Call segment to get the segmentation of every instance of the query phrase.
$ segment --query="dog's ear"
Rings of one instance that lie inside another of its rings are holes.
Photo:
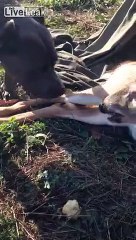
[[[35,20],[41,24],[44,25],[44,17],[42,16],[40,17],[33,17],[34,19]]]
[[[1,30],[0,33],[0,51],[3,50],[10,51],[8,50],[13,51],[15,49],[17,36],[18,36],[18,32],[16,28],[15,23],[13,19],[12,19],[8,21]]]

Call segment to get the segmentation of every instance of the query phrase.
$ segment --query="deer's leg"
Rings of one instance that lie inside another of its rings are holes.
[[[87,123],[92,124],[99,124],[97,125],[104,124],[108,124],[109,126],[109,121],[107,118],[108,115],[106,114],[101,113],[98,108],[87,108],[79,106],[75,106],[74,104],[67,103],[63,104],[59,103],[60,104],[55,104],[49,107],[47,107],[40,109],[23,113],[12,115],[17,121],[22,122],[26,121],[27,122],[39,119],[49,118],[53,118],[57,117],[66,118],[72,119]],[[1,119],[0,117],[0,122],[6,121],[10,120],[11,117],[2,117]]]
[[[66,96],[68,100],[68,102],[75,104],[86,105],[98,105],[102,104],[103,100],[108,96],[108,94],[104,87],[104,85],[99,86],[101,85],[98,86],[81,91],[77,92],[73,92],[68,94],[66,94]]]
[[[17,121],[22,122],[28,122],[33,121],[39,119],[49,118],[60,117],[68,117],[69,115],[67,109],[65,112],[63,108],[61,108],[60,104],[53,105],[49,107],[47,107],[40,109],[36,110],[23,113],[13,115],[10,117],[0,117],[0,122],[4,122],[8,121],[12,118],[14,117]],[[67,112],[67,116],[66,114]]]
[[[32,99],[25,101],[21,101],[14,104],[15,105],[7,106],[0,107],[0,117],[4,117],[9,116],[13,114],[15,114],[20,111],[25,110],[32,106],[37,106],[41,104],[47,103],[47,100],[45,99]],[[6,103],[4,104],[6,105]]]

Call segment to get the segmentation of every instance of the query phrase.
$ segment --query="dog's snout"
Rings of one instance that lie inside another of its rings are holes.
[[[105,114],[109,112],[108,107],[107,108],[106,104],[102,103],[103,104],[99,105],[99,110],[103,113]]]
[[[48,90],[47,95],[46,97],[51,98],[55,98],[59,97],[65,93],[65,87],[62,85],[61,85],[57,87],[54,86],[53,88]]]
[[[110,104],[108,105],[104,103],[103,104],[99,106],[100,111],[105,114],[119,114],[124,115],[125,111],[125,108],[123,108],[118,104]]]

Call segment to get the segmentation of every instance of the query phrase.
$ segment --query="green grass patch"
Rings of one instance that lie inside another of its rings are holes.
[[[27,141],[27,143],[29,148],[38,147],[42,146],[46,139],[46,123],[42,122],[38,122],[38,121],[28,125],[26,124],[19,124],[14,118],[7,122],[0,124],[0,147],[1,153],[5,153],[6,152],[11,153],[15,151],[18,151],[25,147]]]
[[[102,0],[104,1],[96,0],[85,1],[83,0],[45,0],[37,0],[36,3],[38,3],[38,4],[49,8],[53,8],[55,10],[60,10],[65,9],[76,10],[77,8],[80,9],[91,9],[89,8],[95,9],[95,10],[101,6],[106,7],[113,6],[115,4],[120,4],[121,0]]]
[[[37,0],[37,3],[44,6],[48,7],[53,8],[56,10],[61,10],[63,8],[69,8],[74,10],[74,9],[86,6],[90,6],[90,7],[94,6],[94,1],[92,0],[93,1],[89,1],[88,0],[87,5],[84,0],[60,0],[62,1],[58,0]]]
[[[0,215],[0,240],[17,240],[18,238],[16,226],[16,223],[14,219],[8,219],[6,218],[2,215]],[[21,232],[20,233],[19,232],[20,238],[22,233]]]
[[[76,21],[71,24],[69,24],[65,18],[65,16],[57,13],[55,14],[54,12],[54,15],[49,18],[48,17],[45,21],[48,26],[53,29],[57,28],[60,29],[65,29],[65,31],[66,31],[74,37],[77,36],[81,37],[85,37],[90,35],[86,29],[85,31],[85,26],[83,26],[83,24],[78,23],[78,25]],[[74,22],[74,19],[73,20]]]

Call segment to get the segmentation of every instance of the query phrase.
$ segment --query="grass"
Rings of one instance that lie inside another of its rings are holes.
[[[93,33],[105,24],[99,21],[98,21],[96,25],[96,20],[98,17],[100,21],[100,16],[93,14],[95,13],[89,12],[80,12],[78,11],[73,13],[68,10],[66,10],[62,12],[64,13],[53,12],[49,19],[48,17],[45,21],[46,25],[51,27],[52,29],[55,28],[59,28],[64,29],[70,34],[75,37],[85,37],[83,38],[89,37],[91,33]]]
[[[85,38],[90,36],[90,35],[98,30],[103,27],[105,23],[107,23],[112,16],[113,16],[113,12],[117,9],[121,2],[120,0],[100,1],[99,0],[95,1],[88,1],[89,5],[85,4],[85,1],[78,0],[74,1],[75,0],[67,1],[45,1],[39,0],[39,2],[43,6],[50,7],[51,10],[48,15],[48,11],[46,16],[45,21],[46,25],[52,28],[61,28],[66,30],[67,32],[73,36],[77,37],[81,37]],[[59,3],[59,8],[58,6]],[[95,4],[95,9],[94,7]]]
[[[23,239],[23,235],[28,239],[59,239],[91,239],[95,239],[101,235],[104,239],[108,239],[108,231],[113,239],[128,239],[123,236],[133,237],[135,221],[135,173],[134,169],[136,148],[134,144],[125,140],[115,139],[113,137],[103,136],[100,140],[95,140],[90,134],[86,125],[69,120],[54,120],[48,121],[44,124],[39,122],[34,123],[28,131],[28,125],[23,125],[23,136],[22,133],[22,127],[13,121],[10,125],[5,123],[3,134],[6,143],[12,128],[14,143],[10,143],[10,147],[5,149],[4,153],[1,157],[1,177],[1,191],[2,197],[0,201],[1,211],[5,217],[6,224],[4,228],[7,229],[6,233],[10,234],[10,239],[17,239],[17,232],[19,232],[19,239]],[[77,221],[69,221],[61,214],[61,209],[68,199],[77,199],[82,208],[81,215]],[[38,132],[49,136],[44,143],[42,138],[41,143],[29,145],[25,136],[35,136]],[[17,146],[18,142],[16,134],[23,139],[22,145],[19,143],[19,149],[11,147]],[[3,240],[3,231],[0,236]],[[10,226],[10,220],[14,222]],[[14,223],[18,223],[17,227]],[[13,212],[15,215],[13,219]]]
[[[0,228],[0,239],[5,240],[11,239],[50,240],[96,240],[100,239],[109,240],[127,240],[136,238],[135,231],[136,216],[135,211],[135,203],[136,177],[135,172],[136,148],[135,144],[127,138],[122,138],[126,130],[122,130],[100,127],[96,128],[70,120],[64,120],[58,119],[42,121],[38,121],[31,124],[19,124],[13,119],[8,123],[4,123],[0,125]],[[76,14],[66,8],[65,15],[55,11],[46,21],[50,27],[58,28],[59,27],[67,29],[70,34],[77,36],[89,36],[91,32],[98,30],[111,16],[104,11],[104,19],[101,11],[93,13],[76,11]],[[62,206],[70,199],[77,199],[81,208],[81,214],[77,220],[68,220],[62,213]],[[0,70],[1,79],[3,80],[3,69]],[[113,3],[113,1],[104,1],[105,4]]]
[[[114,5],[115,3],[116,5],[121,3],[121,0],[102,0],[104,1],[96,0],[85,1],[83,0],[60,0],[62,1],[56,0],[37,0],[36,2],[41,5],[49,8],[53,8],[55,10],[69,9],[72,10],[81,9],[79,10],[87,9],[91,9],[91,8],[96,10],[101,8],[104,7],[109,7]]]
[[[0,218],[0,227],[1,231],[0,236],[0,240],[9,240],[13,239],[11,240],[15,240],[17,239],[16,236],[16,224],[14,220],[9,219],[5,219],[4,216],[1,215]]]

